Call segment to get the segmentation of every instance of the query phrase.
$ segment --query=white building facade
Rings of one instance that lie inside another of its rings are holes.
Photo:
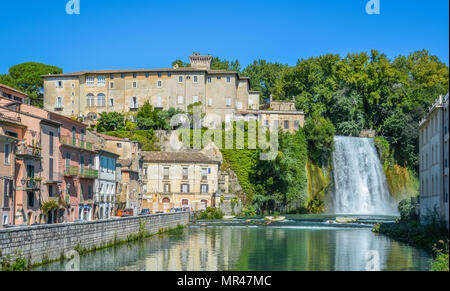
[[[445,117],[444,100],[448,100],[448,94],[445,96],[440,96],[433,105],[424,120],[420,123],[419,128],[420,167],[420,212],[421,220],[424,221],[429,217],[436,214],[442,220],[446,220],[448,226],[448,105],[447,106],[447,120]],[[447,143],[443,140],[447,137]],[[445,151],[447,155],[445,159]]]
[[[95,198],[96,209],[95,218],[98,219],[108,219],[113,216],[113,212],[115,208],[116,192],[117,183],[116,178],[116,167],[118,155],[103,150],[99,150],[96,156],[96,165],[98,165],[99,175],[96,181],[95,191],[96,189]]]

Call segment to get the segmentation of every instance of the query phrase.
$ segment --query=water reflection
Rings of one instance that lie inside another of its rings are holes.
[[[428,254],[385,237],[374,234],[368,229],[317,228],[273,227],[214,226],[216,227],[193,227],[185,229],[181,235],[159,235],[142,242],[122,246],[86,255],[81,258],[80,270],[105,270],[194,271],[239,270],[304,270],[308,271],[317,270],[325,271],[365,270],[369,266],[382,270],[428,270],[430,258]],[[58,263],[42,267],[38,270],[64,270],[64,263]]]

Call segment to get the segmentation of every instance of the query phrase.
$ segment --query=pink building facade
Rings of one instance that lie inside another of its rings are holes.
[[[59,157],[59,167],[61,175],[61,183],[59,184],[59,191],[61,194],[61,198],[65,203],[65,208],[58,213],[58,222],[71,222],[81,220],[93,220],[93,198],[95,181],[98,177],[98,172],[95,168],[95,155],[96,153],[91,144],[86,141],[86,137],[87,125],[63,116],[54,113],[50,113],[50,119],[61,124],[59,136],[60,144],[58,153]]]

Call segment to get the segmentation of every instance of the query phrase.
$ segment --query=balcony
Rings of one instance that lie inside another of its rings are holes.
[[[20,159],[28,158],[29,159],[41,159],[41,148],[37,146],[31,146],[23,144],[19,144],[16,149],[16,156]]]
[[[79,167],[77,166],[69,166],[71,167],[66,167],[64,173],[65,176],[78,176],[79,174]]]
[[[41,189],[41,178],[28,178],[28,180],[26,182],[26,189],[29,190],[37,190]]]
[[[77,139],[70,136],[61,136],[60,143],[61,141],[61,144],[69,146],[87,150],[92,151],[93,149],[92,143],[86,142],[87,141]]]
[[[57,111],[63,111],[64,110],[64,106],[62,104],[58,104],[54,106],[54,110]]]
[[[95,179],[98,178],[98,174],[99,176],[98,170],[86,168],[82,168],[81,170],[80,177],[85,178],[91,179]]]

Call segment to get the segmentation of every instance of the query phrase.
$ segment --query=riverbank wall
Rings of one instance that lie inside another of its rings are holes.
[[[100,248],[133,238],[144,234],[149,235],[156,234],[171,229],[175,228],[180,225],[188,225],[190,218],[188,212],[176,213],[154,215],[87,222],[47,225],[0,230],[0,261],[7,259],[12,260],[22,258],[32,265],[64,258],[65,254],[75,250],[83,250]]]

